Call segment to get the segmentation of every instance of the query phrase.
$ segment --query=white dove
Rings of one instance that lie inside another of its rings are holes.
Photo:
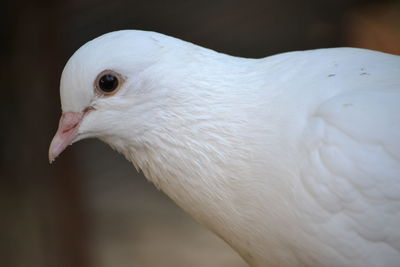
[[[285,53],[260,59],[239,58],[220,53],[177,39],[153,32],[126,30],[109,33],[90,41],[75,52],[64,68],[60,84],[62,112],[58,130],[50,146],[49,157],[52,162],[69,144],[85,138],[99,138],[121,153],[182,208],[201,223],[217,234],[241,255],[250,266],[261,266],[400,267],[400,57],[370,50],[351,48],[335,48]]]

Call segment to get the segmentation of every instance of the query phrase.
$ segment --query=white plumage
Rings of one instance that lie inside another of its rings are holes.
[[[63,114],[58,131],[50,147],[49,156],[52,161],[71,142],[90,137],[97,137],[119,151],[180,206],[227,242],[252,266],[330,266],[365,267],[400,266],[400,57],[368,50],[351,48],[337,48],[285,53],[261,59],[248,59],[229,56],[157,33],[131,30],[115,32],[104,35],[82,46],[69,60],[63,72],[61,82],[61,98]],[[117,86],[111,83],[111,92],[104,91],[99,83],[102,73],[112,74],[111,81],[117,80]]]

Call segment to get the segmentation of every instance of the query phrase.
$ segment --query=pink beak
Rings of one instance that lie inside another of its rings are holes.
[[[78,129],[83,117],[85,113],[83,112],[77,113],[79,112],[66,112],[62,114],[59,122],[59,126],[57,131],[50,145],[49,150],[49,162],[52,163],[55,159],[57,157],[64,151],[67,146],[72,144],[78,133]]]

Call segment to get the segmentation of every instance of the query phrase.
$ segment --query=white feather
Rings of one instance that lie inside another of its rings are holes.
[[[63,111],[80,112],[90,106],[95,109],[86,116],[80,125],[79,138],[98,137],[123,154],[157,186],[200,222],[216,233],[240,253],[251,266],[400,266],[400,57],[367,50],[351,48],[338,48],[286,53],[261,59],[246,59],[229,56],[176,39],[152,32],[132,31],[121,31],[104,35],[86,44],[73,55],[65,67],[61,82],[61,96]],[[119,92],[110,97],[99,97],[94,93],[93,85],[97,75],[107,69],[120,73],[126,80]]]

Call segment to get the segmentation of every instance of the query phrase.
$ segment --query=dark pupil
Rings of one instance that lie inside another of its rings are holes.
[[[111,92],[115,90],[118,86],[118,79],[112,74],[106,74],[101,77],[99,81],[99,86],[102,91],[107,92]]]

